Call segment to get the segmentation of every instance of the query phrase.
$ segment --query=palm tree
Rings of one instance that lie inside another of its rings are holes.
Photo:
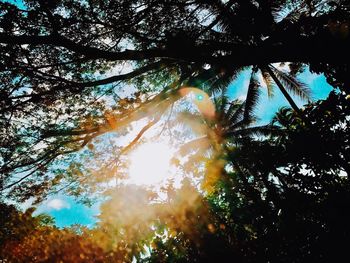
[[[200,136],[184,144],[180,149],[180,154],[189,156],[188,161],[190,166],[187,170],[191,171],[195,170],[193,166],[199,163],[206,163],[205,173],[211,178],[205,178],[204,183],[207,187],[212,187],[215,182],[223,172],[224,167],[227,161],[226,159],[231,157],[227,153],[234,151],[247,141],[254,137],[264,137],[281,133],[279,127],[268,124],[263,126],[252,126],[256,118],[253,113],[258,93],[254,93],[257,89],[250,88],[248,94],[248,100],[244,102],[238,100],[230,101],[224,92],[214,97],[214,102],[216,110],[214,119],[203,117],[199,114],[187,112],[182,114],[179,120],[189,125],[195,131],[201,130]],[[250,87],[257,84],[253,79],[250,83]]]
[[[264,37],[264,32],[270,30],[278,25],[277,21],[286,26],[292,26],[302,15],[307,16],[325,3],[315,3],[311,1],[253,1],[231,0],[224,3],[217,1],[211,6],[213,15],[215,15],[215,19],[206,27],[200,33],[197,37],[203,35],[209,31],[221,36],[226,40],[228,39],[233,43],[249,43],[253,46],[259,44]],[[249,87],[246,103],[247,105],[254,104],[254,101],[250,102],[251,99],[258,100],[258,91],[259,85],[255,76],[259,70],[266,84],[269,98],[273,96],[273,83],[275,83],[291,106],[301,117],[305,119],[302,113],[288,92],[290,92],[304,100],[310,100],[310,92],[308,88],[291,74],[278,69],[271,64],[266,65],[257,65],[253,66],[251,78],[252,83]],[[220,83],[224,83],[228,84],[230,79],[234,78],[240,72],[245,69],[244,67],[232,69],[228,66],[224,71],[223,75],[221,70],[214,79],[219,77]],[[283,34],[283,28],[276,29],[276,34]],[[216,90],[217,87],[211,87],[210,90]],[[244,28],[238,26],[245,24]],[[228,74],[232,70],[234,74]],[[210,85],[214,85],[212,80]]]
[[[278,87],[294,111],[298,113],[299,116],[304,117],[303,113],[301,111],[292,98],[289,94],[288,91],[292,93],[300,98],[304,100],[310,100],[310,90],[305,84],[301,82],[290,73],[281,70],[270,64],[265,66],[257,66],[253,67],[251,75],[250,84],[248,90],[247,96],[246,103],[256,103],[255,100],[257,100],[259,92],[258,90],[261,86],[261,83],[256,78],[259,70],[262,78],[266,85],[268,97],[271,98],[274,94],[274,84]]]

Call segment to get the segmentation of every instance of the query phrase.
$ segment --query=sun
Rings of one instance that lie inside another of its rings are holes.
[[[170,162],[175,150],[165,143],[155,142],[149,142],[141,145],[132,152],[130,153],[129,158],[129,179],[130,183],[139,185],[152,186],[159,184],[163,181],[170,177]]]

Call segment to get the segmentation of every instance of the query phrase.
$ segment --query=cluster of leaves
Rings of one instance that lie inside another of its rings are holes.
[[[22,202],[34,196],[38,201],[58,188],[78,197],[100,191],[99,186],[122,174],[118,157],[132,147],[143,134],[162,117],[163,113],[180,98],[179,91],[182,86],[196,86],[215,98],[216,120],[200,118],[200,123],[193,123],[194,114],[186,112],[181,120],[187,119],[206,136],[184,146],[183,150],[188,156],[188,162],[183,165],[184,171],[205,176],[199,188],[185,181],[181,189],[175,190],[169,184],[166,201],[158,203],[152,192],[122,186],[105,193],[110,198],[101,207],[100,221],[94,229],[74,228],[61,230],[54,227],[49,217],[32,215],[33,209],[22,213],[12,206],[1,204],[0,247],[1,259],[13,262],[63,261],[68,262],[128,262],[135,258],[141,262],[210,262],[217,261],[260,262],[328,262],[344,255],[349,241],[349,173],[349,71],[347,55],[349,44],[349,7],[346,1],[242,0],[218,1],[214,0],[80,1],[71,0],[59,1],[25,0],[24,9],[7,2],[0,3],[0,155],[0,188],[2,196]],[[259,73],[272,96],[275,83],[294,109],[282,109],[268,126],[254,127],[254,108],[259,97]],[[324,73],[331,84],[341,92],[331,92],[328,99],[309,104],[301,111],[287,92],[308,100],[308,90],[295,77],[307,63],[314,72]],[[252,69],[246,101],[242,103],[225,97],[225,89],[240,72],[248,67]],[[128,124],[147,117],[150,121],[126,149],[108,142],[108,135],[122,135],[128,132]],[[276,62],[290,62],[290,75],[272,65]],[[121,86],[137,90],[132,96],[122,95]],[[95,147],[99,135],[105,135],[104,147]],[[73,159],[73,153],[82,150],[84,154]]]
[[[222,139],[221,144],[225,146],[206,167],[206,177],[212,173],[219,174],[208,192],[205,186],[201,192],[186,179],[178,191],[168,185],[166,201],[157,202],[157,194],[144,189],[131,186],[117,187],[108,192],[109,199],[101,206],[100,222],[93,229],[75,228],[60,230],[51,226],[52,222],[48,217],[32,217],[32,210],[22,213],[17,211],[13,206],[3,205],[1,227],[1,252],[3,258],[16,262],[58,261],[77,262],[129,262],[135,258],[139,262],[210,262],[216,260],[232,260],[240,262],[297,262],[314,261],[327,262],[346,256],[346,247],[350,239],[350,230],[347,223],[350,218],[348,210],[350,195],[348,179],[349,137],[348,133],[350,108],[348,98],[339,92],[332,92],[327,99],[306,105],[303,111],[312,125],[307,124],[292,110],[283,108],[277,113],[269,130],[263,129],[265,137],[253,137],[249,135],[258,128],[237,131],[236,139]],[[223,131],[230,119],[222,118],[221,136],[225,137]],[[238,103],[236,111],[243,107]],[[217,126],[213,126],[214,132],[218,132]],[[210,168],[218,164],[219,168]],[[223,170],[222,162],[227,167]],[[42,240],[46,241],[43,249]]]
[[[240,262],[305,262],[309,261],[328,262],[346,256],[346,245],[350,239],[350,230],[347,223],[350,217],[348,209],[350,193],[348,176],[349,154],[349,100],[340,93],[332,92],[326,100],[316,102],[305,107],[304,112],[312,123],[312,126],[305,124],[296,113],[288,109],[281,109],[273,121],[278,121],[281,134],[258,140],[246,137],[233,147],[228,148],[226,155],[221,156],[232,169],[222,170],[215,187],[205,198],[212,218],[209,229],[206,224],[199,232],[200,240],[179,234],[164,241],[158,240],[159,244],[148,259],[151,262],[211,262],[215,260],[232,260]]]
[[[2,51],[0,55],[1,66],[0,103],[0,169],[1,175],[0,182],[3,193],[17,186],[11,198],[17,198],[22,201],[31,197],[30,189],[35,189],[35,195],[44,195],[57,183],[59,172],[48,170],[48,166],[61,166],[53,162],[85,147],[94,137],[111,129],[106,129],[106,112],[110,113],[113,104],[119,109],[124,100],[122,89],[132,88],[142,92],[162,94],[165,90],[176,89],[184,85],[193,85],[212,94],[225,88],[246,66],[253,66],[252,82],[248,94],[253,101],[257,98],[256,72],[261,72],[271,94],[273,81],[280,87],[287,83],[286,88],[306,99],[308,94],[296,80],[277,71],[270,64],[276,62],[292,62],[294,73],[298,71],[302,62],[321,67],[313,70],[320,72],[329,71],[330,80],[334,70],[321,66],[334,61],[348,62],[340,52],[346,52],[349,44],[348,29],[349,8],[345,1],[265,1],[212,1],[207,0],[155,1],[60,1],[26,0],[19,7],[6,1],[0,3],[0,44]],[[348,75],[342,66],[337,72],[344,80]],[[21,175],[18,184],[12,177],[17,174]],[[134,120],[125,114],[117,118]],[[327,50],[322,47],[319,43],[328,43]],[[27,193],[21,198],[20,192]],[[297,111],[296,104],[291,106]]]
[[[29,209],[24,213],[18,210],[14,206],[1,204],[2,212],[0,231],[0,256],[2,260],[13,262],[110,262],[130,262],[135,258],[140,261],[151,247],[155,250],[161,236],[165,238],[175,236],[181,233],[191,238],[200,239],[198,235],[203,227],[209,222],[208,209],[197,190],[187,182],[175,193],[168,197],[167,201],[162,203],[155,203],[149,202],[155,199],[155,194],[147,190],[133,186],[121,187],[110,193],[110,199],[102,204],[99,224],[92,229],[80,226],[73,226],[69,228],[61,229],[56,228],[51,217],[44,215],[33,216],[34,209]],[[200,214],[200,226],[197,222]],[[195,229],[191,226],[196,224]]]
[[[23,213],[14,206],[1,203],[0,248],[0,259],[6,262],[46,262],[50,261],[59,262],[104,262],[113,256],[106,253],[95,242],[91,237],[89,230],[83,227],[77,226],[65,229],[59,229],[54,226],[54,221],[51,217],[44,214],[33,216],[35,209],[29,208]]]

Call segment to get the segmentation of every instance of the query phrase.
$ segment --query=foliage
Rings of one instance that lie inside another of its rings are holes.
[[[232,260],[240,262],[304,262],[308,261],[329,262],[346,256],[346,246],[350,238],[350,230],[347,223],[350,215],[346,208],[349,204],[349,186],[347,174],[341,176],[341,171],[348,171],[349,141],[348,135],[349,115],[349,101],[340,93],[332,92],[326,100],[307,105],[304,111],[314,126],[307,126],[291,109],[281,109],[274,120],[279,122],[285,132],[281,135],[274,135],[262,140],[248,140],[241,142],[241,146],[228,150],[227,162],[235,168],[232,172],[222,173],[213,192],[206,197],[213,219],[209,234],[205,226],[200,232],[200,245],[195,244],[199,241],[188,237],[178,236],[160,243],[161,250],[155,250],[149,258],[150,262],[162,261],[164,254],[176,258],[176,262],[210,262],[214,260]],[[179,254],[173,256],[174,250]]]
[[[349,218],[350,133],[349,68],[347,55],[349,45],[349,7],[347,1],[257,0],[218,1],[214,0],[89,1],[66,0],[62,1],[24,0],[22,8],[7,1],[0,1],[0,192],[0,260],[7,262],[172,262],[330,262],[345,257],[350,239]],[[158,192],[136,186],[119,184],[127,175],[127,153],[142,142],[143,135],[153,127],[161,128],[155,137],[168,132],[170,137],[178,137],[183,144],[172,161],[185,178],[178,187],[171,181]],[[34,200],[34,205],[60,191],[91,204],[95,198],[103,202],[97,224],[91,229],[80,226],[58,229],[48,215],[35,215],[33,207],[23,212],[7,202],[22,203],[27,200]],[[261,87],[266,85],[269,98],[277,86],[293,109],[281,108],[268,125],[255,126],[255,113]],[[327,99],[308,103],[302,109],[297,106],[289,92],[305,100],[310,100],[310,91],[297,77],[307,67],[315,73],[323,73],[334,88]],[[243,70],[251,70],[246,99],[242,101],[228,96],[227,87]],[[145,123],[127,145],[122,145],[115,139],[130,135],[138,122]],[[195,110],[184,102],[191,89],[198,97]]]
[[[304,98],[306,94],[293,76],[301,68],[303,63],[326,65],[335,60],[346,64],[345,54],[349,45],[348,28],[348,7],[344,1],[244,1],[126,1],[57,1],[25,0],[21,8],[8,2],[0,2],[0,44],[3,51],[0,56],[1,64],[1,121],[0,166],[2,191],[10,197],[23,201],[31,197],[45,196],[60,184],[70,184],[71,178],[64,180],[65,175],[54,167],[67,168],[67,163],[76,156],[75,152],[85,149],[96,137],[111,131],[118,131],[132,122],[145,116],[141,114],[134,114],[142,105],[151,103],[149,92],[163,97],[172,95],[182,85],[196,86],[212,94],[223,89],[245,68],[252,66],[261,69],[271,93],[271,77],[265,69],[273,62],[291,62],[291,75],[275,70],[276,77],[292,91]],[[324,68],[314,69],[319,72],[327,72],[332,69]],[[16,181],[11,180],[16,173],[22,176]],[[318,44],[324,42],[328,43],[326,50]],[[298,111],[292,100],[288,99],[294,110]],[[127,93],[131,89],[137,90],[135,94]],[[158,109],[154,111],[164,112],[164,108]]]

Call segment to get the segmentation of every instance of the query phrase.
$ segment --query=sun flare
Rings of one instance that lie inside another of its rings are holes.
[[[168,144],[164,143],[145,143],[134,150],[129,156],[129,160],[130,164],[129,169],[129,179],[131,183],[139,185],[143,185],[150,186],[159,184],[170,177],[170,161],[174,153],[174,149],[171,148]]]

